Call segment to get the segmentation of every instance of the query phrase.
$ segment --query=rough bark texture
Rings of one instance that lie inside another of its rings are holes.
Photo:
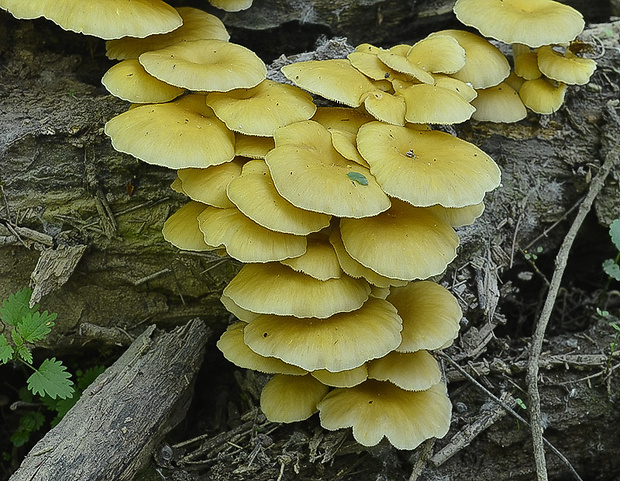
[[[46,481],[56,479],[111,480],[131,480],[139,469],[145,465],[164,436],[184,418],[193,392],[194,381],[201,364],[207,339],[207,329],[199,318],[168,333],[155,333],[155,326],[148,327],[132,344],[123,355],[85,390],[77,403],[55,428],[36,444],[19,469],[10,479],[14,481]]]

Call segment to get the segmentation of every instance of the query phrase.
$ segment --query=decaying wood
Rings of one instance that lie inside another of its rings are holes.
[[[203,322],[198,318],[169,333],[157,333],[153,325],[139,336],[123,355],[85,390],[80,399],[56,427],[34,446],[10,481],[42,481],[72,479],[79,480],[131,480],[152,454],[154,449],[166,433],[183,419],[192,395],[194,379],[202,361],[208,332]]]

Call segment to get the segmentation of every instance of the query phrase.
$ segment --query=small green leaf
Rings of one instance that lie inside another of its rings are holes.
[[[368,181],[366,177],[362,174],[357,172],[350,172],[346,174],[351,180],[356,182],[362,185],[368,185]]]
[[[612,259],[608,259],[603,262],[602,266],[605,273],[616,280],[620,281],[620,266]]]
[[[620,219],[615,219],[610,225],[609,232],[610,230],[610,236],[617,250],[620,251]]]
[[[18,358],[20,358],[28,364],[32,365],[33,360],[32,355],[30,351],[26,345],[24,340],[20,333],[15,328],[11,332],[11,337],[13,341],[15,353],[16,353]]]
[[[15,432],[10,437],[11,442],[15,447],[19,447],[25,444],[29,441],[31,433],[41,428],[45,421],[44,415],[38,412],[27,412],[19,419],[19,426]]]
[[[47,310],[42,313],[37,312],[33,313],[27,313],[16,328],[23,337],[26,342],[33,343],[44,338],[51,332],[50,328],[54,326],[54,321],[57,316],[55,313],[49,314]]]
[[[610,325],[617,331],[620,332],[620,327],[619,325],[615,323],[611,323]]]
[[[8,344],[8,341],[4,335],[0,333],[0,363],[5,364],[13,358],[14,350],[12,346]]]
[[[38,309],[38,305],[36,305],[31,308],[29,306],[32,292],[30,288],[25,288],[10,295],[8,299],[4,300],[0,309],[0,320],[10,325],[15,326],[29,313],[35,313]]]
[[[72,388],[73,382],[69,379],[70,375],[61,361],[58,361],[54,358],[44,360],[39,369],[27,379],[28,388],[35,394],[48,395],[53,399],[57,397],[65,399],[71,396],[75,390]]]
[[[515,401],[517,405],[521,408],[525,410],[527,409],[525,402],[521,399],[519,398],[515,398]]]

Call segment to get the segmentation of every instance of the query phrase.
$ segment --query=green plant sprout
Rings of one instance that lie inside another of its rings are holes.
[[[28,288],[24,288],[3,301],[0,311],[0,319],[3,330],[7,331],[8,338],[4,334],[0,334],[0,365],[13,361],[19,361],[34,371],[27,381],[28,389],[34,394],[46,395],[53,399],[59,398],[64,399],[71,397],[74,391],[70,376],[62,362],[53,358],[44,360],[38,369],[33,364],[33,358],[31,350],[35,343],[41,341],[50,333],[57,315],[46,311],[39,313],[37,303],[33,307],[29,306],[32,291]]]
[[[538,259],[538,254],[542,253],[544,249],[540,246],[539,246],[534,250],[536,251],[532,252],[525,250],[524,252],[524,256],[526,260],[534,261]]]
[[[620,264],[619,266],[620,258],[620,219],[616,219],[610,224],[609,233],[612,241],[618,251],[615,259],[608,259],[604,261],[602,265],[604,271],[609,277],[605,290],[607,290],[612,279],[620,281]]]

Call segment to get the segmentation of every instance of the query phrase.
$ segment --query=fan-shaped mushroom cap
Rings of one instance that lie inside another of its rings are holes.
[[[366,281],[343,275],[341,278],[322,281],[298,272],[280,263],[270,263],[266,264],[246,264],[222,292],[238,306],[249,311],[262,314],[274,314],[280,316],[327,318],[339,312],[349,312],[360,308],[369,297],[370,287]]]
[[[355,311],[335,314],[327,319],[303,319],[287,316],[262,315],[245,327],[244,340],[248,347],[262,356],[275,357],[288,363],[309,371],[324,369],[334,373],[362,366],[366,361],[384,356],[396,348],[401,342],[400,330],[402,322],[395,309],[390,303],[382,299],[370,298],[361,308]]]
[[[239,133],[235,133],[235,147],[236,155],[253,159],[264,159],[267,152],[275,147],[275,143],[273,137],[265,137],[249,136]]]
[[[311,375],[324,384],[331,387],[346,388],[355,386],[365,381],[368,377],[366,365],[361,366],[348,370],[337,372],[331,372],[324,369],[318,370],[311,372]]]
[[[105,132],[111,139],[113,147],[118,151],[130,154],[148,163],[175,169],[194,167],[203,168],[228,162],[234,158],[234,136],[206,105],[203,95],[194,94],[184,96],[172,102],[164,104],[150,104],[131,109],[109,120],[105,126]]]
[[[342,239],[346,250],[352,257],[363,265],[386,277],[404,280],[424,279],[442,273],[446,267],[456,256],[456,250],[459,240],[451,226],[431,213],[428,209],[414,207],[409,204],[393,199],[392,206],[389,210],[374,217],[362,219],[341,219],[340,228]]]
[[[125,60],[111,67],[104,75],[102,79],[102,83],[110,93],[121,99],[134,103],[162,103],[170,101],[183,94],[186,90],[173,86],[169,85],[153,77],[146,72],[136,59]]]
[[[124,37],[106,42],[106,55],[111,59],[137,59],[142,53],[168,47],[178,42],[208,39],[216,39],[228,41],[229,36],[223,23],[215,16],[198,9],[190,7],[178,7],[177,11],[183,20],[183,25],[175,30],[166,34],[150,35],[145,38]]]
[[[411,283],[403,287],[392,288],[387,300],[395,306],[403,320],[402,343],[395,351],[402,352],[412,352],[424,349],[432,350],[441,348],[457,337],[462,313],[457,301],[449,291],[440,285],[430,281],[420,281]]]
[[[227,92],[234,89],[255,87],[266,78],[266,67],[260,58],[252,51],[239,45],[216,39],[208,39],[176,43],[169,47],[154,51],[145,52],[139,56],[139,61],[148,73],[169,84],[195,91],[214,91]]]
[[[439,383],[425,391],[404,391],[391,383],[372,380],[368,380],[352,388],[336,389],[329,393],[318,405],[321,425],[328,430],[336,430],[342,428],[353,427],[353,435],[357,442],[365,446],[372,446],[378,444],[384,436],[397,449],[414,449],[425,440],[434,437],[442,438],[449,430],[451,414],[451,406],[445,385]]]
[[[480,203],[474,205],[457,208],[447,208],[439,205],[431,206],[427,209],[436,216],[444,220],[453,227],[460,227],[472,224],[477,218],[481,216],[485,208],[484,203]]]
[[[498,48],[493,45],[481,36],[462,30],[454,30],[444,30],[431,34],[429,37],[436,35],[446,35],[454,38],[465,51],[465,66],[450,76],[470,84],[475,89],[487,88],[496,85],[505,79],[510,74],[510,66],[508,61]]]
[[[169,32],[181,26],[183,21],[176,10],[161,0],[44,0],[40,1],[24,0],[3,0],[0,5],[18,18],[35,18],[42,16],[55,23],[65,30],[91,35],[107,40],[120,38],[126,36],[139,37]]]
[[[517,44],[513,44],[512,46],[514,65],[514,73],[523,79],[528,80],[533,80],[541,77],[542,73],[539,68],[538,63],[538,56],[536,51],[532,51],[527,45]]]
[[[330,134],[322,125],[314,121],[296,122],[275,131],[276,147],[267,154],[265,160],[269,168],[275,186],[279,194],[294,205],[302,209],[343,217],[352,217],[357,218],[375,215],[389,208],[390,201],[367,168],[343,158],[333,147]]]
[[[268,80],[264,80],[258,86],[248,89],[240,89],[225,93],[219,92],[210,93],[206,98],[207,105],[211,107],[219,118],[224,121],[229,129],[248,135],[271,137],[276,129],[294,122],[311,119],[317,109],[310,95],[297,87]]]
[[[301,272],[322,281],[339,278],[343,275],[343,271],[340,265],[335,251],[326,236],[320,236],[307,237],[307,249],[305,253],[299,257],[282,260],[281,263],[288,266],[296,271]]]
[[[241,321],[249,323],[261,315],[242,308],[235,304],[230,298],[225,295],[221,295],[220,299],[225,308],[236,317]]]
[[[396,78],[403,80],[407,80],[407,76],[387,66],[379,59],[377,55],[380,49],[375,47],[376,50],[369,51],[362,46],[358,46],[354,52],[350,53],[347,57],[353,67],[354,67],[362,73],[373,80],[389,80]]]
[[[527,111],[518,93],[506,83],[502,81],[499,85],[478,91],[478,96],[471,104],[477,109],[472,116],[473,119],[481,121],[500,122],[512,123],[524,119],[527,115]]]
[[[435,85],[419,84],[399,90],[398,94],[403,96],[407,106],[405,118],[408,122],[425,124],[428,123],[451,124],[463,122],[469,119],[475,110],[462,96],[450,89],[443,88]]]
[[[271,231],[259,225],[241,213],[236,207],[221,209],[208,206],[198,217],[199,226],[204,235],[205,242],[209,245],[215,246],[224,245],[228,254],[232,257],[242,262],[257,262],[261,263],[277,261],[291,257],[301,256],[306,250],[306,237]]]
[[[383,92],[378,89],[373,92],[369,93],[364,102],[364,106],[367,112],[371,114],[376,119],[390,124],[403,126],[405,123],[405,116],[407,108],[404,98],[400,96],[393,95],[387,92]]]
[[[565,55],[558,53],[550,46],[542,46],[538,51],[538,65],[542,73],[549,78],[570,85],[584,85],[588,83],[596,68],[596,62],[591,59],[578,57],[567,48]]]
[[[168,218],[164,224],[163,229],[163,238],[179,249],[193,251],[206,251],[215,250],[217,247],[210,246],[205,243],[203,235],[199,228],[197,217],[207,206],[198,202],[191,201],[182,207]]]
[[[252,5],[252,0],[209,0],[210,4],[227,12],[236,12],[247,9]]]
[[[330,389],[308,374],[304,376],[290,376],[282,374],[276,374],[265,386],[261,394],[260,402],[261,408],[267,419],[273,422],[283,422],[287,423],[305,420],[317,412],[317,405]]]
[[[237,158],[232,161],[203,169],[191,168],[178,170],[177,175],[182,184],[183,192],[193,200],[198,201],[211,206],[222,208],[229,208],[235,206],[228,198],[226,194],[226,188],[231,181],[237,178],[241,175],[243,164],[242,160]]]
[[[476,90],[466,83],[451,76],[446,75],[442,74],[435,74],[435,86],[454,91],[462,97],[466,102],[470,102],[478,96]]]
[[[381,381],[389,381],[402,389],[409,391],[423,391],[440,382],[441,378],[441,372],[437,362],[433,356],[423,349],[417,352],[409,353],[391,352],[384,357],[370,361],[367,366],[369,379],[375,379]]]
[[[299,62],[287,65],[281,68],[283,74],[296,85],[314,94],[319,95],[327,99],[353,107],[360,106],[367,94],[377,88],[370,80],[356,69],[345,59],[334,59],[330,60]]]
[[[491,37],[506,43],[519,43],[534,47],[551,44],[571,42],[584,29],[584,21],[582,15],[571,7],[552,0],[457,0],[454,9],[457,18],[465,25],[477,28],[486,37]]]
[[[464,68],[466,60],[465,55],[465,50],[456,39],[451,36],[439,33],[429,36],[417,42],[411,47],[407,53],[407,59],[421,67],[427,72],[453,74]]]
[[[243,339],[244,329],[247,324],[243,322],[238,322],[228,327],[217,342],[217,346],[227,360],[240,367],[270,374],[284,374],[298,376],[307,374],[306,371],[298,367],[287,364],[280,360],[272,357],[266,357],[258,355],[245,344]]]
[[[396,279],[391,279],[380,275],[371,269],[364,266],[350,256],[343,244],[339,229],[334,228],[331,233],[329,239],[336,253],[339,262],[344,272],[348,275],[355,278],[364,278],[373,286],[377,286],[383,288],[406,285],[407,281]]]
[[[543,78],[525,81],[518,92],[524,105],[536,113],[541,114],[551,114],[558,110],[563,103],[567,87],[566,84],[551,82]]]
[[[426,84],[433,84],[434,81],[433,76],[418,64],[409,60],[407,56],[412,46],[400,44],[392,47],[388,50],[381,49],[377,53],[378,58],[386,65],[396,71],[414,78]]]
[[[358,150],[370,166],[370,171],[387,194],[415,205],[423,207],[438,204],[447,207],[460,207],[480,203],[486,192],[496,188],[500,182],[500,170],[491,158],[480,149],[472,144],[440,131],[421,131],[399,126],[388,125],[380,122],[372,122],[361,126],[357,138]]]
[[[254,160],[247,163],[243,168],[241,176],[230,183],[227,190],[229,199],[248,217],[260,225],[273,231],[298,235],[304,235],[321,230],[329,225],[331,216],[325,214],[301,209],[289,202],[280,195],[273,184],[267,165],[261,160]]]

